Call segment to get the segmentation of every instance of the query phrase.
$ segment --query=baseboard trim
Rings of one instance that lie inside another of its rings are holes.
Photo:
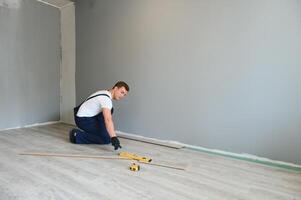
[[[1,131],[11,130],[16,129],[25,128],[37,126],[49,125],[50,124],[61,123],[58,121],[52,121],[48,122],[38,123],[26,125],[15,127],[5,128],[0,130]]]

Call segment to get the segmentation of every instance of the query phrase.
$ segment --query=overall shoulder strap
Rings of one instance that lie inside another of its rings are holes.
[[[110,98],[110,96],[106,94],[98,94],[93,96],[92,96],[86,99],[83,103],[86,101],[88,101],[88,100],[98,96],[108,96],[106,97]]]

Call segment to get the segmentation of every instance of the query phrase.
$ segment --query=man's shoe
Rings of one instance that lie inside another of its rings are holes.
[[[76,133],[77,129],[72,129],[69,133],[69,138],[70,142],[75,144],[76,142]]]

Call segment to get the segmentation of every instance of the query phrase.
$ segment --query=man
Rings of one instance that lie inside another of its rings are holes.
[[[114,85],[112,89],[108,90],[104,90],[98,91],[89,96],[86,100],[74,109],[74,117],[76,125],[82,130],[76,129],[72,129],[69,134],[70,142],[78,144],[107,144],[112,143],[115,150],[121,147],[120,142],[115,132],[114,125],[112,117],[113,111],[112,99],[115,100],[120,100],[127,95],[129,91],[129,87],[124,81],[119,81]]]

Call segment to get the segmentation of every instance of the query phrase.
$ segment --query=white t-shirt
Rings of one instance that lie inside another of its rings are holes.
[[[88,98],[99,94],[105,94],[109,96],[109,97],[102,95],[95,97],[92,98],[84,102],[80,107],[77,113],[77,116],[80,117],[92,117],[102,112],[102,108],[105,108],[112,109],[113,106],[112,101],[112,97],[110,92],[106,90],[100,90],[102,91],[98,91],[89,96]]]

